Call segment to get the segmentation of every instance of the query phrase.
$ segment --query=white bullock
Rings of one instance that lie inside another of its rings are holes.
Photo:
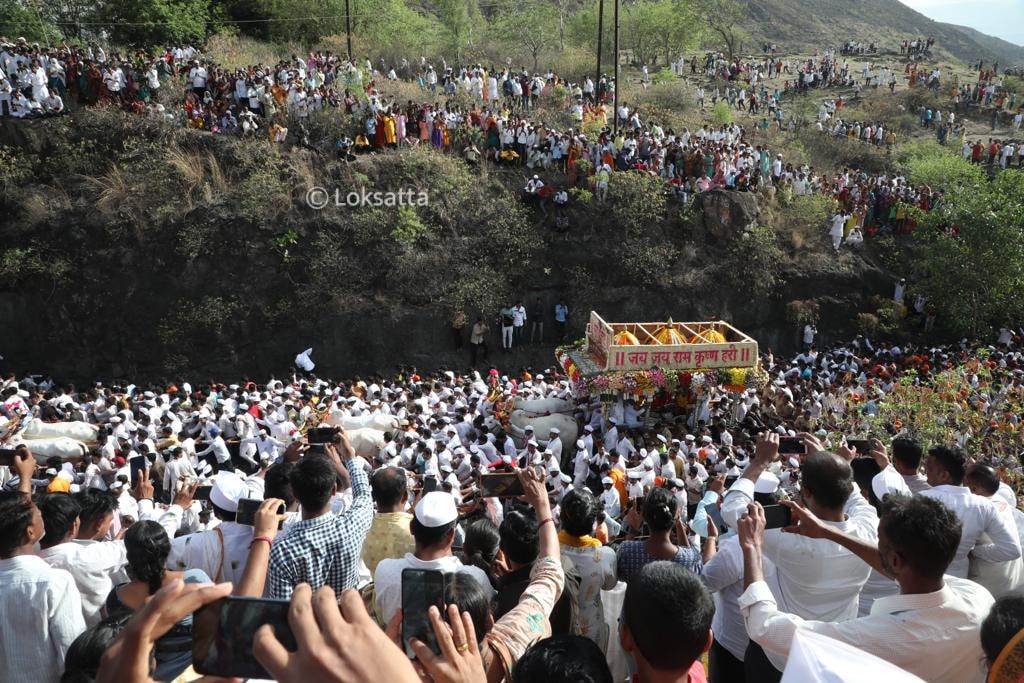
[[[15,439],[12,445],[7,447],[14,447],[24,444],[29,449],[41,465],[49,457],[59,457],[66,461],[72,458],[84,457],[88,452],[88,447],[83,442],[67,437],[58,437],[27,440]]]
[[[530,416],[544,416],[562,413],[560,414],[572,415],[575,409],[574,403],[568,400],[555,398],[533,399],[522,399],[516,398],[514,401],[514,410],[522,412]]]
[[[20,433],[20,437],[26,440],[45,440],[62,438],[69,438],[78,441],[91,444],[97,442],[99,427],[85,422],[62,422],[50,423],[39,420],[33,418]]]
[[[379,430],[370,428],[346,429],[346,434],[356,454],[364,458],[373,463],[374,459],[385,446],[384,436],[384,432]]]
[[[328,418],[325,424],[329,426],[340,426],[347,430],[371,429],[383,432],[397,430],[399,426],[399,420],[395,416],[381,413],[367,413],[357,416],[344,416],[339,412],[333,412]]]

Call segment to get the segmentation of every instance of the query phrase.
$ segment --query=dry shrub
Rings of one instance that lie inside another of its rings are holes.
[[[176,171],[183,181],[186,195],[190,195],[204,182],[205,176],[204,160],[200,155],[186,151],[176,146],[169,149],[167,153],[167,160],[171,167]]]

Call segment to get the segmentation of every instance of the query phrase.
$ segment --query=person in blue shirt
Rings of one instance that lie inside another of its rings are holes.
[[[564,341],[567,318],[569,313],[569,309],[560,299],[554,308],[555,316],[555,324],[558,335],[558,342]]]

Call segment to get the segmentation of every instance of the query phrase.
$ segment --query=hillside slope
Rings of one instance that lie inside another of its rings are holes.
[[[966,27],[934,21],[896,0],[859,0],[853,3],[843,0],[744,0],[749,7],[750,20],[745,27],[757,43],[746,49],[759,47],[762,41],[774,42],[786,53],[801,49],[819,49],[827,45],[837,45],[849,40],[866,42],[875,41],[885,50],[897,49],[900,40],[931,36],[936,39],[936,51],[970,63],[982,58],[989,62],[996,60],[1006,66],[1024,61],[1024,48]]]

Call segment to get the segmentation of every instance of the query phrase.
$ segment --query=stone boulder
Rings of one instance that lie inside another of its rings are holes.
[[[760,213],[759,198],[755,193],[732,191],[711,191],[696,195],[696,204],[702,209],[702,220],[704,228],[715,239],[729,239],[749,229],[756,223]]]

